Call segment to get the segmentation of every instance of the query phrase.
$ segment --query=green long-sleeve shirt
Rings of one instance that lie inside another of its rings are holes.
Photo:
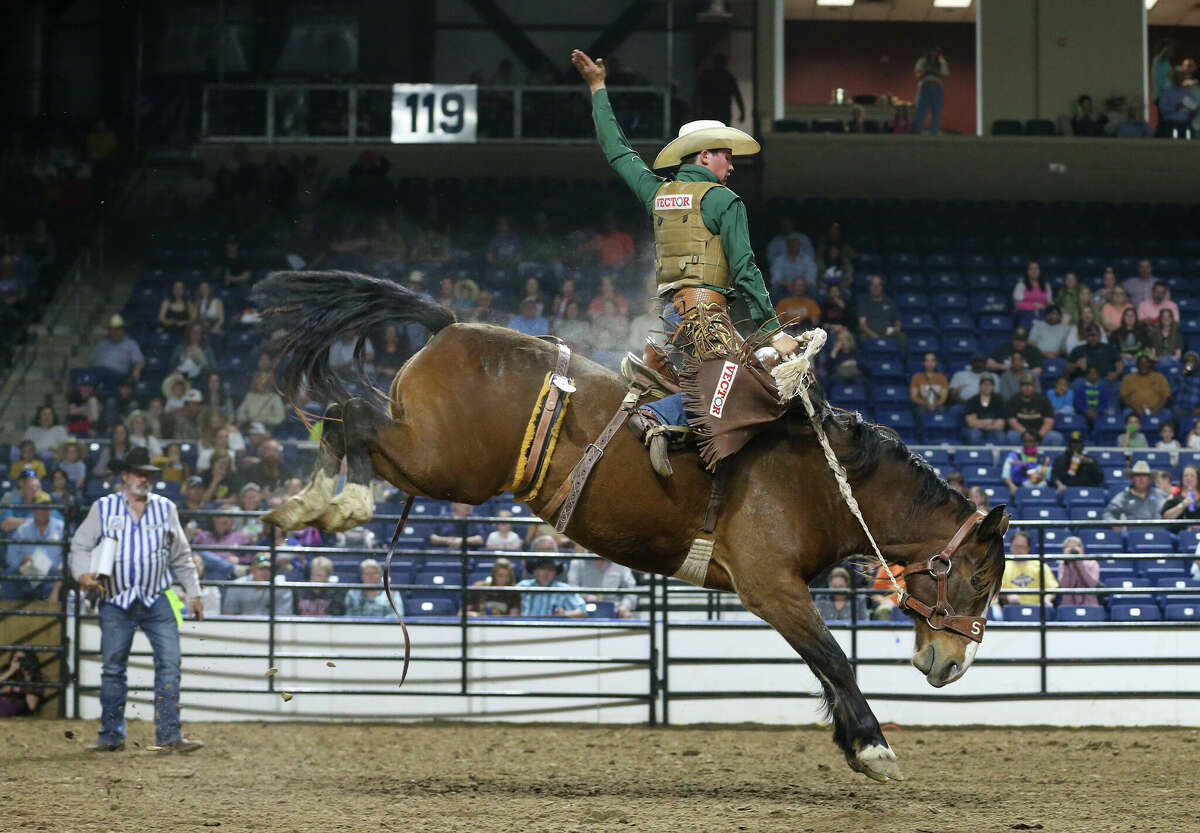
[[[760,270],[757,266],[750,242],[746,209],[739,196],[726,187],[710,189],[701,202],[701,216],[708,230],[720,237],[732,277],[732,286],[728,288],[705,287],[730,296],[740,297],[746,302],[753,320],[768,334],[780,328]],[[648,214],[652,215],[653,198],[666,179],[655,174],[631,147],[617,121],[605,88],[592,94],[593,117],[599,142],[609,164],[640,200]],[[677,177],[679,181],[719,181],[711,171],[699,165],[685,164],[680,167]]]

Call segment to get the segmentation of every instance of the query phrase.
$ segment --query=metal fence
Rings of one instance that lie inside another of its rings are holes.
[[[486,550],[468,547],[467,525],[509,523],[517,527],[541,522],[535,518],[479,517],[410,518],[409,525],[458,523],[464,533],[453,553],[457,568],[456,582],[433,586],[409,582],[392,585],[400,594],[440,594],[458,602],[453,616],[428,616],[421,610],[408,610],[407,621],[418,632],[423,625],[457,625],[460,635],[457,654],[421,655],[418,648],[417,662],[458,665],[459,686],[453,691],[410,686],[388,689],[320,688],[298,689],[305,693],[338,695],[385,694],[402,696],[603,698],[646,705],[648,723],[669,723],[671,701],[693,699],[812,697],[813,690],[693,690],[671,683],[671,671],[693,666],[740,666],[803,665],[797,656],[720,655],[672,652],[672,643],[688,631],[765,630],[769,626],[745,612],[732,594],[710,591],[651,575],[629,592],[638,595],[636,617],[627,619],[534,619],[469,615],[472,565],[501,556],[517,559],[547,555],[543,552]],[[975,666],[1033,666],[1040,670],[1040,686],[1030,690],[963,694],[909,693],[863,688],[869,700],[985,700],[1055,698],[1160,698],[1198,695],[1200,691],[1144,690],[1133,686],[1106,691],[1068,691],[1047,685],[1047,670],[1081,665],[1200,666],[1200,656],[1057,656],[1047,649],[1051,634],[1084,630],[1200,630],[1200,621],[1146,622],[1059,622],[1048,619],[1045,606],[1038,605],[1039,617],[1031,622],[992,622],[990,627],[1038,633],[1038,655],[1024,658],[978,657]],[[4,601],[0,619],[10,623],[0,636],[0,651],[29,650],[39,656],[39,665],[52,670],[54,679],[39,684],[56,699],[59,716],[68,714],[64,692],[73,685],[73,714],[78,716],[80,697],[96,695],[96,686],[79,685],[80,659],[99,655],[81,648],[81,624],[97,618],[82,595],[70,591],[67,581],[53,606]],[[597,657],[472,654],[469,635],[475,628],[563,629],[596,628],[645,634],[645,654]],[[644,671],[645,687],[615,692],[481,689],[471,684],[471,665],[487,663],[537,663],[546,667],[596,664]],[[328,588],[328,583],[277,580],[277,555],[309,560],[323,554],[348,563],[359,556],[381,557],[385,547],[300,547],[281,545],[269,534],[269,544],[207,546],[249,558],[260,552],[272,555],[269,581],[205,581],[203,585],[223,587]],[[267,624],[266,654],[188,651],[188,658],[261,659],[270,667],[287,660],[353,660],[397,663],[397,651],[347,655],[282,651],[276,648],[276,629],[287,622],[312,621],[311,617],[293,617],[276,609],[276,593],[270,593]],[[908,658],[872,656],[859,648],[873,634],[911,627],[908,621],[859,620],[852,602],[849,620],[829,622],[857,673],[875,666],[905,666]],[[1032,532],[1031,554],[1009,558],[1039,562],[1039,577],[1051,561],[1096,557],[1092,555],[1067,556],[1053,550],[1045,534],[1062,523],[1015,520],[1011,526]],[[1022,588],[1021,594],[1047,598],[1068,593],[1172,596],[1200,591],[1153,586],[1049,588]],[[65,512],[65,535],[39,543],[60,551],[65,574],[70,575],[69,538],[83,517],[78,507],[49,506]],[[47,582],[47,578],[14,574],[12,561],[1,583],[7,599],[19,588]],[[258,688],[198,688],[185,685],[185,692],[254,693],[277,692],[275,677],[267,676]],[[402,559],[447,558],[447,548],[418,547],[399,552]],[[1105,558],[1136,560],[1186,557],[1172,553],[1105,553]],[[184,521],[219,513],[245,519],[262,513],[215,511],[180,512]],[[1183,528],[1189,521],[1126,522],[1128,528]],[[855,598],[881,592],[860,586],[841,591],[815,586],[814,595],[844,592]],[[558,561],[595,558],[591,553],[554,553]],[[338,589],[379,589],[378,585],[340,581]],[[572,588],[584,594],[614,594],[612,588]],[[1111,527],[1112,523],[1076,521],[1074,527]],[[9,532],[0,541],[10,547],[30,545],[14,539]],[[561,592],[561,588],[521,588],[520,593]],[[373,620],[379,626],[396,624],[390,618]],[[379,515],[375,520],[397,522],[397,516]],[[206,611],[206,619],[226,618]],[[35,506],[11,506],[18,510],[33,510]]]

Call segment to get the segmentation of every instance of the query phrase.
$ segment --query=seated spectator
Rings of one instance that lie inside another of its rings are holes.
[[[209,573],[224,572],[229,569],[226,565],[249,564],[254,562],[255,553],[247,551],[237,551],[227,548],[249,546],[252,542],[248,537],[234,529],[236,519],[229,508],[211,517],[212,531],[200,530],[191,544],[203,557]]]
[[[37,658],[21,650],[14,650],[9,663],[0,674],[0,718],[34,714],[41,704],[43,696],[43,688],[39,685],[42,681]]]
[[[1077,560],[1063,559],[1060,563],[1056,580],[1059,587],[1094,588],[1103,586],[1100,580],[1100,564],[1094,559],[1081,559]],[[1058,596],[1058,604],[1072,606],[1078,605],[1095,606],[1100,604],[1096,594],[1080,593],[1066,593]],[[1063,541],[1063,555],[1083,555],[1085,551],[1082,540],[1076,536],[1070,536]]]
[[[1024,431],[1021,440],[1021,447],[1008,453],[1002,465],[1001,475],[1011,493],[1015,493],[1021,486],[1036,487],[1045,485],[1048,472],[1046,460],[1039,456],[1037,436],[1030,431]]]
[[[567,305],[572,301],[581,302],[581,298],[577,290],[575,279],[568,278],[564,280],[558,292],[554,297],[549,306],[544,312],[552,325],[565,316]]]
[[[647,301],[644,312],[631,320],[628,327],[628,341],[627,346],[629,351],[640,357],[644,355],[647,339],[652,340],[661,347],[665,342],[664,323],[660,315],[662,303],[658,298],[652,298]]]
[[[200,437],[202,430],[203,405],[204,401],[202,393],[197,388],[188,388],[182,399],[182,407],[173,411],[167,410],[168,419],[164,431],[168,437],[187,440],[195,440]]]
[[[602,557],[595,557],[591,559],[575,559],[571,561],[567,571],[567,584],[573,587],[586,588],[607,588],[615,591],[630,590],[637,586],[630,568],[612,562]],[[585,602],[614,601],[615,615],[619,618],[629,618],[637,606],[637,595],[633,592],[605,594],[585,591],[581,594]],[[576,543],[574,553],[587,553],[583,547]]]
[[[1175,425],[1170,422],[1165,422],[1160,427],[1159,438],[1153,447],[1157,450],[1166,450],[1170,452],[1170,463],[1173,467],[1178,465],[1179,457],[1178,453],[1182,448],[1175,435]]]
[[[1151,348],[1156,358],[1173,358],[1178,361],[1182,354],[1183,341],[1179,331],[1178,317],[1169,309],[1163,309],[1160,313],[1158,319],[1149,325],[1149,333]]]
[[[1030,373],[1026,364],[1024,354],[1020,353],[1013,353],[1009,360],[1010,368],[1000,374],[997,384],[997,391],[1006,402],[1010,400],[1020,392],[1021,378],[1027,376],[1031,376],[1035,392],[1041,393],[1041,384],[1040,377]]]
[[[1055,379],[1053,389],[1046,393],[1054,413],[1058,415],[1071,415],[1075,413],[1075,402],[1074,391],[1070,390],[1068,378],[1063,374]]]
[[[1101,487],[1104,483],[1104,475],[1094,458],[1084,453],[1084,437],[1082,431],[1074,430],[1069,433],[1066,450],[1053,461],[1050,474],[1050,482],[1059,492],[1068,487]]]
[[[521,592],[521,615],[528,617],[549,617],[586,618],[586,604],[581,596],[570,589],[568,584],[556,579],[562,572],[561,564],[556,560],[551,558],[535,558],[527,562],[527,568],[533,573],[533,577],[520,581],[517,587],[563,588],[562,592]]]
[[[818,361],[824,368],[823,375],[841,379],[849,379],[858,378],[864,374],[858,362],[855,339],[850,330],[844,329],[837,332],[832,348],[819,354]]]
[[[272,375],[266,372],[258,372],[253,376],[250,388],[236,410],[236,420],[238,425],[247,425],[257,422],[269,428],[274,429],[283,422],[286,417],[285,405],[280,395],[272,386]]]
[[[983,377],[991,378],[994,386],[998,383],[995,373],[986,370],[986,357],[981,353],[975,353],[970,357],[969,364],[954,373],[950,380],[949,386],[950,392],[950,401],[954,403],[966,403],[980,392],[980,383]]]
[[[614,302],[610,299],[604,301],[603,313],[593,316],[591,336],[596,353],[604,352],[618,354],[626,347],[628,340],[628,320],[626,316],[617,310]],[[601,361],[596,355],[592,357]]]
[[[621,267],[631,262],[636,253],[633,241],[629,234],[618,229],[615,214],[611,211],[606,211],[602,219],[602,231],[591,239],[584,247],[584,251],[597,254],[600,265],[612,269]]]
[[[1051,290],[1042,277],[1039,262],[1031,260],[1027,265],[1025,276],[1015,284],[1012,294],[1015,310],[1029,312],[1039,315],[1052,303],[1052,294]]]
[[[835,286],[848,291],[853,283],[854,268],[852,260],[843,250],[841,246],[831,243],[826,243],[817,257],[818,293],[823,294]]]
[[[329,347],[329,365],[332,370],[352,376],[355,360],[355,352],[357,348],[358,335],[354,333],[346,333]],[[369,375],[375,355],[373,344],[369,338],[365,338],[363,359],[364,363],[364,369]]]
[[[1179,489],[1173,485],[1170,471],[1162,469],[1152,470],[1152,478],[1153,488],[1159,492],[1165,500],[1179,493]]]
[[[1195,465],[1190,464],[1183,467],[1178,491],[1167,498],[1161,508],[1161,516],[1166,519],[1173,520],[1183,519],[1190,520],[1200,520],[1200,507],[1197,502],[1200,497],[1200,473]]]
[[[1100,326],[1095,308],[1089,304],[1081,306],[1078,316],[1074,321],[1067,336],[1064,355],[1069,357],[1076,348],[1087,343],[1087,331],[1093,327],[1097,329],[1100,341],[1105,341],[1107,337]],[[1089,287],[1081,287],[1081,305],[1083,295],[1090,292]]]
[[[535,300],[537,307],[536,311],[538,316],[550,317],[547,312],[550,302],[547,301],[541,285],[536,277],[530,277],[525,280],[523,298]]]
[[[366,558],[359,564],[361,583],[373,586],[365,589],[354,588],[347,591],[345,599],[345,615],[353,617],[388,617],[395,614],[382,587],[383,571],[379,562],[372,558]],[[392,599],[399,614],[404,615],[403,600],[398,592],[392,591]]]
[[[894,114],[893,119],[890,124],[890,129],[893,134],[908,134],[912,133],[912,122],[909,104],[898,104],[894,109]]]
[[[875,620],[887,620],[891,618],[893,610],[897,608],[899,604],[898,597],[893,586],[894,581],[902,591],[906,589],[906,580],[902,573],[904,564],[893,564],[889,567],[890,575],[881,564],[875,572],[872,587],[872,591],[885,591],[871,596],[874,607],[871,612],[871,618]]]
[[[861,336],[869,338],[896,337],[902,350],[905,346],[898,309],[893,301],[883,294],[883,279],[878,274],[869,277],[867,296],[857,302],[858,326]]]
[[[1200,450],[1200,419],[1194,423],[1186,438],[1186,447],[1190,450]]]
[[[262,502],[262,488],[255,482],[246,482],[240,487],[237,508],[244,512],[258,512],[263,509]],[[265,529],[261,516],[241,516],[236,519],[234,527],[235,531],[242,533],[251,543],[257,543],[265,539]]]
[[[1122,380],[1120,388],[1120,398],[1121,404],[1139,414],[1156,414],[1165,406],[1171,394],[1170,386],[1165,376],[1153,368],[1153,361],[1146,353],[1138,355],[1135,373],[1126,374]]]
[[[809,284],[808,280],[802,277],[797,277],[791,281],[790,294],[778,302],[775,308],[781,324],[785,326],[794,325],[807,329],[817,325],[821,317],[821,310],[819,305],[815,300],[808,296]]]
[[[483,548],[485,539],[483,527],[477,523],[463,523],[461,519],[469,519],[474,509],[469,503],[451,503],[451,514],[447,520],[434,526],[429,540],[431,544],[456,549],[463,548],[463,536],[466,535],[466,547],[470,549]]]
[[[625,298],[616,292],[615,279],[610,274],[600,278],[600,291],[591,301],[587,308],[587,315],[593,319],[604,312],[605,301],[612,301],[621,315],[628,315],[628,303]]]
[[[196,470],[202,473],[208,471],[211,467],[215,457],[227,457],[231,463],[235,462],[236,455],[230,444],[230,432],[228,428],[223,427],[211,433],[208,439],[201,438],[199,452],[196,464]]]
[[[1112,298],[1114,288],[1118,285],[1114,267],[1110,266],[1105,266],[1102,273],[1101,286],[1094,292],[1094,306],[1101,307]]]
[[[954,491],[965,496],[966,492],[965,479],[961,472],[957,471],[951,471],[946,476],[946,481],[949,488]]]
[[[809,237],[803,233],[796,230],[794,221],[791,217],[783,216],[778,219],[779,230],[769,241],[766,251],[766,263],[770,264],[777,258],[786,254],[788,246],[789,239],[795,239],[799,244],[801,251],[815,261],[815,249]],[[798,236],[793,238],[793,234]]]
[[[1006,562],[1000,592],[1004,604],[1036,605],[1041,603],[1041,596],[1034,592],[1012,592],[1019,590],[1029,591],[1058,589],[1058,583],[1048,564],[1042,564],[1039,572],[1039,560],[1016,560],[1010,557]],[[1010,556],[1026,556],[1030,554],[1031,542],[1028,534],[1019,530],[1014,534],[1009,547]],[[1055,598],[1051,595],[1047,595],[1045,605],[1052,605]]]
[[[1073,135],[1078,136],[1095,137],[1105,135],[1104,128],[1108,120],[1106,115],[1095,113],[1091,97],[1085,94],[1078,96],[1075,114],[1071,119],[1071,123]]]
[[[977,485],[969,488],[966,495],[967,499],[974,505],[977,510],[987,512],[990,508],[990,498],[986,491],[981,487]]]
[[[1153,283],[1149,297],[1139,303],[1137,307],[1137,319],[1141,322],[1152,324],[1158,322],[1161,314],[1165,309],[1171,312],[1173,320],[1179,321],[1179,307],[1169,296],[1169,288],[1164,281],[1158,280]]]
[[[1103,517],[1105,521],[1152,520],[1160,518],[1164,495],[1151,488],[1151,471],[1147,462],[1139,459],[1130,470],[1130,485],[1113,496],[1106,507]]]
[[[1200,354],[1190,350],[1183,355],[1181,373],[1176,376],[1174,384],[1174,412],[1179,417],[1200,416]]]
[[[39,479],[46,477],[46,469],[44,464],[37,456],[37,449],[35,443],[30,440],[23,440],[19,446],[19,457],[10,464],[8,478],[13,481],[24,471],[28,470],[34,472]]]
[[[162,470],[160,477],[163,481],[184,483],[189,478],[190,472],[189,465],[183,461],[181,445],[177,442],[171,442],[165,447],[161,465]]]
[[[1068,355],[1067,370],[1075,377],[1085,375],[1090,367],[1095,367],[1101,377],[1111,382],[1119,378],[1122,368],[1121,355],[1114,345],[1103,340],[1103,336],[1099,327],[1091,326],[1086,332],[1086,343],[1074,348]]]
[[[145,361],[144,356],[138,344],[126,334],[126,323],[120,315],[112,315],[108,323],[108,333],[106,338],[97,343],[92,353],[91,361],[92,365],[105,370],[115,377],[129,377],[135,381],[139,380]],[[97,420],[99,416],[97,403]]]
[[[342,616],[346,614],[345,591],[332,586],[337,582],[337,577],[333,573],[333,562],[325,556],[317,556],[311,560],[308,582],[328,585],[324,587],[298,589],[295,595],[296,601],[296,614],[302,616]]]
[[[1058,306],[1052,304],[1046,307],[1043,319],[1035,320],[1030,328],[1029,341],[1036,348],[1046,357],[1056,358],[1065,355],[1066,340],[1071,330],[1070,324],[1066,323]]]
[[[79,495],[77,489],[70,481],[66,472],[59,468],[51,472],[51,484],[49,492],[52,502],[70,507],[77,506],[79,502]]]
[[[204,602],[204,610],[207,615],[213,615],[224,612],[222,599],[221,588],[212,584],[206,585],[201,585],[201,597]],[[203,582],[205,576],[204,559],[197,553],[192,553],[192,558],[196,571],[197,582]],[[171,587],[178,598],[182,599],[186,598],[186,593],[183,587],[177,581],[173,581]]]
[[[865,597],[844,592],[840,593],[814,593],[817,611],[825,621],[866,621],[868,617]],[[828,588],[835,590],[849,590],[852,586],[850,573],[845,567],[838,566],[831,569]]]
[[[192,305],[188,299],[184,282],[176,280],[172,285],[170,293],[161,300],[157,318],[159,324],[164,330],[182,332],[193,317]]]
[[[240,249],[240,243],[234,235],[228,235],[223,248],[221,265],[218,270],[221,280],[227,285],[233,285],[248,282],[252,276],[250,268]]]
[[[72,438],[67,440],[59,451],[60,458],[57,470],[64,472],[73,488],[81,491],[87,478],[87,468],[82,444],[78,439]]]
[[[1087,420],[1089,427],[1092,427],[1097,416],[1101,414],[1113,413],[1115,406],[1111,391],[1108,385],[1100,380],[1100,371],[1098,367],[1092,365],[1087,371],[1084,383],[1076,387],[1074,392],[1075,404],[1075,412],[1083,414]]]
[[[1150,138],[1153,132],[1149,124],[1143,116],[1140,108],[1137,103],[1131,101],[1125,105],[1122,121],[1118,124],[1114,135],[1118,138]]]
[[[380,348],[378,348],[374,362],[376,377],[383,387],[387,387],[408,358],[414,351],[401,337],[399,329],[394,325],[388,325],[384,330]],[[267,389],[270,390],[271,375],[267,373]],[[474,320],[474,307],[471,317],[462,320]]]
[[[982,377],[978,385],[978,393],[966,402],[964,412],[966,427],[966,442],[971,445],[1000,445],[1006,441],[1006,430],[1007,406],[994,391],[995,384],[992,376],[988,375]]]
[[[114,425],[118,422],[123,422],[132,411],[137,410],[140,406],[138,399],[134,394],[134,382],[126,377],[117,381],[115,392],[104,401],[102,421],[106,425]]]
[[[1121,324],[1109,334],[1109,343],[1115,347],[1125,359],[1133,358],[1137,354],[1151,349],[1151,339],[1148,329],[1138,320],[1135,312],[1132,307],[1127,307],[1123,310]]]
[[[1128,297],[1128,301],[1135,309],[1144,301],[1151,298],[1154,285],[1157,281],[1153,274],[1151,261],[1145,257],[1138,261],[1138,274],[1125,280],[1122,285]]]
[[[0,515],[0,530],[6,533],[11,533],[33,517],[33,510],[28,508],[18,509],[13,507],[17,505],[33,505],[36,497],[42,491],[40,478],[31,470],[27,469],[21,472],[18,478],[16,487],[4,495],[2,504],[5,508]]]
[[[812,282],[817,280],[817,267],[814,257],[804,250],[803,242],[805,238],[799,232],[793,232],[787,237],[785,252],[770,262],[770,281],[772,289],[778,287],[782,290],[792,285],[797,278],[803,278],[807,281]]]
[[[1054,303],[1060,310],[1063,322],[1073,328],[1079,321],[1081,308],[1080,297],[1081,291],[1084,287],[1080,284],[1076,272],[1069,271],[1064,274],[1062,284],[1054,293]]]
[[[231,504],[236,500],[237,492],[236,485],[237,477],[234,471],[235,463],[229,456],[220,456],[214,458],[210,469],[206,476],[206,501],[216,501],[223,504]]]
[[[910,399],[919,412],[936,412],[944,409],[949,395],[949,382],[945,376],[938,371],[936,354],[928,351],[923,358],[923,370],[913,375],[910,380]]]
[[[38,454],[49,454],[54,452],[70,438],[65,426],[60,424],[53,408],[47,404],[39,407],[33,421],[23,434],[23,441],[32,441]]]
[[[268,594],[268,586],[244,587],[230,586],[225,591],[220,611],[225,615],[264,616],[270,615],[271,598]],[[271,555],[265,552],[255,555],[249,574],[234,580],[238,584],[253,582],[261,582],[266,583],[271,581]],[[292,589],[276,587],[271,590],[274,594],[275,616],[291,616],[294,610],[294,595]],[[283,572],[276,576],[276,581],[283,580]],[[288,557],[281,553],[280,557],[286,564]]]
[[[546,318],[537,314],[537,300],[528,298],[522,301],[519,307],[519,313],[511,317],[507,324],[508,328],[533,336],[540,336],[550,334],[550,325]]]
[[[150,432],[148,421],[145,412],[140,410],[134,410],[125,421],[131,446],[146,448],[152,459],[163,455],[163,448],[159,439]]]
[[[514,616],[521,615],[521,594],[514,590],[496,589],[516,586],[514,564],[507,558],[499,557],[494,560],[489,577],[473,583],[472,588],[483,588],[470,590],[467,597],[467,616],[487,615],[498,616]]]
[[[1200,96],[1196,87],[1187,84],[1188,74],[1181,67],[1171,71],[1170,78],[1171,84],[1158,96],[1157,105],[1160,122],[1161,135],[1172,138],[1191,138],[1191,121],[1200,104]]]
[[[220,373],[211,370],[205,374],[204,385],[202,392],[210,410],[214,409],[219,411],[227,422],[233,423],[235,416],[235,407],[231,397],[227,390]]]
[[[1019,378],[1019,392],[1008,401],[1008,429],[1007,440],[1009,444],[1015,445],[1022,441],[1022,435],[1026,432],[1031,433],[1038,442],[1047,445],[1063,445],[1063,438],[1060,432],[1054,430],[1054,415],[1048,399],[1042,394],[1035,391],[1033,374],[1025,373]]]
[[[1148,439],[1141,430],[1141,421],[1137,413],[1130,413],[1126,415],[1125,426],[1125,431],[1118,439],[1118,446],[1125,448],[1149,448]]]
[[[563,273],[563,249],[560,237],[551,231],[547,216],[543,211],[534,216],[534,227],[524,240],[523,251],[524,260],[518,265],[518,273],[522,275],[534,270],[545,272],[556,278],[560,278]]]
[[[257,460],[242,470],[241,474],[246,479],[259,484],[266,493],[273,497],[280,495],[285,490],[285,484],[295,476],[293,472],[283,459],[283,448],[281,443],[268,435],[261,443],[257,452]],[[249,430],[253,431],[257,424],[252,424]]]
[[[580,316],[580,304],[578,300],[572,299],[567,303],[563,316],[555,321],[552,333],[562,339],[574,351],[589,355],[593,349],[591,323]]]
[[[856,311],[851,300],[841,286],[835,284],[828,287],[827,293],[821,303],[820,314],[820,321],[823,326],[833,331],[846,330],[851,330],[856,327],[857,317]]]
[[[61,584],[64,523],[58,512],[52,512],[48,507],[52,499],[48,493],[39,490],[34,496],[32,502],[36,508],[30,509],[32,517],[22,522],[12,533],[5,557],[6,564],[1,573],[11,576],[20,576],[26,579],[45,579],[42,581],[21,581],[3,582],[0,595],[5,600],[41,600],[58,601]]]
[[[475,309],[480,291],[476,282],[470,279],[460,279],[454,285],[454,299],[453,308],[459,321],[470,321]]]
[[[113,473],[110,467],[113,460],[123,459],[133,447],[129,440],[128,430],[123,423],[119,423],[113,427],[109,443],[102,446],[92,474],[102,477],[106,477]]]
[[[500,216],[495,223],[494,231],[484,251],[484,260],[491,269],[510,270],[515,270],[522,260],[523,253],[521,237],[512,230],[511,223],[507,216]]]
[[[1040,376],[1042,363],[1044,358],[1040,350],[1029,342],[1029,331],[1025,327],[1019,326],[1014,329],[1011,342],[999,346],[993,350],[987,361],[987,369],[997,373],[1002,373],[1013,368],[1012,361],[1012,356],[1017,353],[1022,355],[1024,367],[1035,376]]]
[[[521,549],[523,543],[521,537],[514,531],[512,523],[499,522],[495,530],[488,534],[484,547],[489,550],[497,550],[516,551]],[[497,517],[512,518],[512,512],[507,509],[502,509],[497,512]]]
[[[174,372],[165,377],[161,385],[165,399],[164,408],[165,415],[170,416],[183,409],[186,403],[186,395],[189,389],[189,381],[180,373]]]
[[[1106,333],[1111,336],[1114,330],[1121,326],[1123,316],[1126,309],[1134,310],[1122,285],[1118,285],[1113,287],[1107,295],[1106,300],[1100,311],[1100,322]]]

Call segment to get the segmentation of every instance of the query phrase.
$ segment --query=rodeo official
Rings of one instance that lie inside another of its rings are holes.
[[[615,117],[605,87],[604,59],[595,60],[576,49],[570,59],[590,87],[597,138],[611,167],[633,191],[653,219],[657,290],[665,305],[662,314],[672,362],[679,369],[683,353],[704,360],[730,354],[741,342],[726,311],[731,298],[742,298],[761,334],[769,337],[769,345],[756,352],[763,364],[773,364],[797,350],[798,342],[781,329],[751,247],[745,205],[725,184],[734,169],[733,156],[755,155],[761,147],[745,132],[708,119],[682,125],[677,136],[656,157],[653,168],[680,166],[674,181],[657,176],[631,148]],[[642,406],[627,424],[649,448],[652,466],[661,477],[671,476],[665,427],[688,425],[681,392]]]
[[[189,753],[203,746],[201,741],[183,738],[179,713],[180,663],[179,619],[168,587],[172,576],[186,590],[189,611],[199,620],[203,618],[204,607],[187,537],[180,523],[177,507],[170,499],[151,493],[152,484],[162,470],[151,465],[146,448],[136,447],[112,467],[120,472],[124,489],[95,501],[71,542],[72,571],[82,590],[100,592],[99,612],[102,662],[100,699],[102,714],[98,742],[86,748],[94,752],[116,752],[124,749],[128,656],[135,631],[140,625],[151,645],[155,664],[154,713],[157,751]]]

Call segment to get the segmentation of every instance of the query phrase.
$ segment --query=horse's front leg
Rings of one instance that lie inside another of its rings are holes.
[[[803,658],[822,685],[826,708],[834,724],[834,741],[843,752],[850,767],[878,781],[903,780],[895,755],[883,735],[878,722],[858,687],[851,665],[816,609],[807,584],[799,576],[790,575],[784,578],[773,576],[768,580],[737,577],[735,582],[744,605],[773,626]]]

